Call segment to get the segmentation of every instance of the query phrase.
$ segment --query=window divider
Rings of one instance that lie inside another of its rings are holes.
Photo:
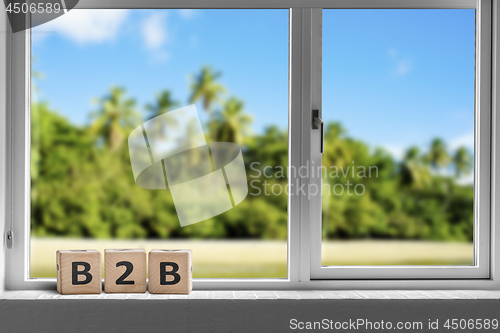
[[[289,169],[291,170],[301,163],[301,150],[293,149],[291,147],[300,147],[301,141],[301,111],[300,106],[302,97],[301,93],[302,89],[301,82],[302,72],[301,68],[302,60],[301,44],[302,28],[302,9],[298,8],[291,8],[289,12],[289,103]],[[291,282],[299,282],[301,274],[301,249],[300,245],[302,240],[300,227],[301,219],[301,198],[297,196],[288,195],[288,277]],[[288,171],[288,182],[289,194],[291,190],[300,179],[293,177],[292,173]]]
[[[310,236],[311,242],[311,273],[314,277],[315,268],[321,266],[322,224],[322,175],[321,171],[322,161],[322,155],[320,148],[322,138],[320,130],[315,130],[311,132],[311,138],[309,158],[310,168],[311,186],[309,190],[311,211],[310,218],[311,232]],[[319,118],[323,119],[322,108],[322,31],[323,9],[319,8],[312,9],[311,31],[312,35],[311,63],[312,73],[311,87],[312,93],[312,102],[309,110],[309,118],[312,118],[312,110],[318,110],[318,114]],[[334,112],[332,109],[328,111]],[[311,128],[311,123],[308,127]]]

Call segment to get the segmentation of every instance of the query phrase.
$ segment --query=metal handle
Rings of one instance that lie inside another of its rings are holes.
[[[13,233],[12,231],[8,231],[6,235],[6,240],[7,240],[6,244],[8,249],[11,249],[13,244]]]
[[[317,110],[313,110],[312,115],[312,129],[319,129],[321,130],[320,137],[321,135],[320,142],[320,153],[324,153],[324,124],[323,120],[319,117],[319,111]]]

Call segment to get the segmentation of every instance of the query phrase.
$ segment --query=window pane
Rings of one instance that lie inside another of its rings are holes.
[[[473,204],[474,106],[475,10],[462,9],[458,10],[323,10],[323,117],[325,121],[325,152],[322,158],[328,174],[323,175],[322,265],[473,265]]]
[[[31,277],[55,277],[55,250],[62,249],[144,248],[148,251],[154,248],[193,250],[193,273],[195,278],[244,278],[287,277],[287,196],[284,192],[268,200],[262,190],[260,172],[267,164],[287,167],[288,158],[288,10],[72,10],[63,16],[32,30],[32,89],[31,130],[32,138],[31,161]],[[276,181],[284,185],[288,181],[285,176]]]

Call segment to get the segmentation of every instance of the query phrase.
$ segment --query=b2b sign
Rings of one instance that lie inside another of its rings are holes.
[[[104,276],[104,289],[106,293],[145,293],[148,286],[150,293],[185,294],[189,294],[192,289],[192,255],[191,250],[153,250],[149,252],[149,287],[146,282],[146,253],[144,249],[105,249],[104,254],[105,267]],[[62,294],[97,294],[102,292],[101,271],[101,253],[96,250],[60,250],[56,252],[57,266],[57,291]]]

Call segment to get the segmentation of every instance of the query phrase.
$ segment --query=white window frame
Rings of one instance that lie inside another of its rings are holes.
[[[479,253],[476,270],[470,276],[468,268],[458,279],[454,274],[447,275],[411,273],[416,267],[404,267],[399,270],[410,273],[395,272],[396,267],[363,267],[367,272],[348,266],[346,276],[341,270],[321,267],[318,249],[321,212],[320,198],[309,199],[305,196],[294,195],[289,197],[288,214],[288,277],[284,279],[195,279],[193,289],[500,289],[500,255],[495,255],[500,239],[499,217],[495,206],[500,207],[496,189],[500,189],[500,166],[499,139],[500,121],[497,116],[500,111],[496,94],[500,81],[496,71],[500,61],[498,40],[500,11],[497,0],[387,0],[257,0],[253,1],[243,0],[188,0],[169,3],[161,0],[80,0],[75,9],[92,8],[235,8],[289,9],[289,160],[290,166],[308,165],[308,161],[319,159],[312,148],[317,148],[319,137],[311,128],[311,109],[321,110],[321,8],[476,8],[477,45],[476,98],[477,121],[476,128],[476,164],[475,175],[482,200],[476,203],[475,220],[482,223],[475,230],[481,241],[475,243],[475,252]],[[5,140],[7,148],[0,167],[5,169],[6,179],[0,185],[5,187],[7,193],[5,234],[12,230],[14,237],[12,248],[6,250],[6,288],[11,289],[55,289],[56,279],[29,278],[30,211],[30,35],[28,31],[7,34],[5,45],[1,46],[6,54],[7,66],[5,73],[6,88],[5,114],[6,134],[0,140]],[[319,179],[288,179],[308,187]],[[0,24],[10,31],[7,21],[2,13]],[[433,267],[423,267],[424,271],[439,271]],[[487,155],[488,163],[483,162]]]
[[[479,0],[476,6],[476,19],[475,96],[475,119],[474,130],[475,134],[474,175],[474,264],[470,266],[460,265],[428,265],[358,266],[322,266],[321,261],[322,227],[321,218],[321,196],[317,195],[311,198],[311,221],[316,221],[311,224],[311,276],[315,279],[401,279],[416,278],[420,279],[477,278],[488,278],[490,269],[489,264],[490,238],[490,175],[490,156],[491,92],[491,15],[491,1]],[[318,109],[321,116],[321,40],[313,40],[313,55],[318,52],[313,63],[313,109]],[[322,165],[320,149],[318,149],[320,137],[319,131],[313,131],[313,139],[311,143],[311,165]],[[321,36],[320,32],[322,21],[322,10],[313,9],[313,36]],[[321,188],[321,177],[317,177],[311,180],[317,187]],[[335,110],[328,110],[330,115]]]

